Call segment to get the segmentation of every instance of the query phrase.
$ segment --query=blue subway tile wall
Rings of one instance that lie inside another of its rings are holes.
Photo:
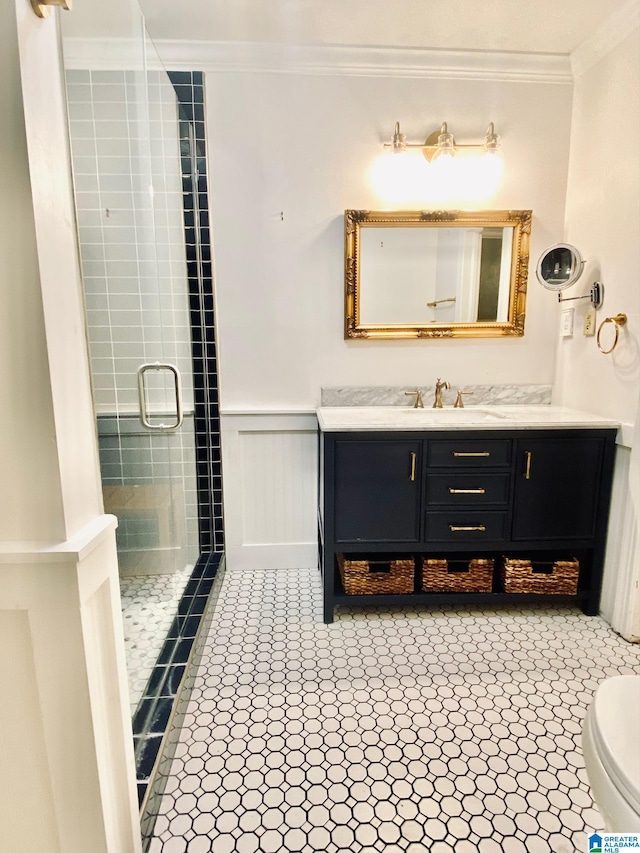
[[[168,72],[179,102],[179,126],[183,208],[192,339],[196,448],[196,464],[199,513],[200,546],[203,553],[220,552],[224,549],[219,409],[215,318],[208,205],[208,175],[205,137],[203,72]]]

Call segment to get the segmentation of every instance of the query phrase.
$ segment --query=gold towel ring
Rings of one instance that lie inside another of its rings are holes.
[[[598,347],[603,354],[610,354],[616,348],[619,337],[619,328],[627,323],[627,315],[623,313],[619,313],[613,317],[608,317],[603,320],[598,329],[597,336],[597,343]],[[612,346],[608,349],[603,349],[600,341],[600,337],[603,329],[607,323],[613,323],[615,328],[615,336]]]

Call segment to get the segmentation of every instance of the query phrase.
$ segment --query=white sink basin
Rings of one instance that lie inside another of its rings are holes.
[[[503,419],[507,416],[501,412],[490,409],[486,409],[478,407],[470,407],[468,408],[419,409],[414,408],[406,409],[401,409],[403,416],[411,418],[413,420],[433,424],[441,423],[445,421],[450,422],[471,422],[473,423],[496,419]]]

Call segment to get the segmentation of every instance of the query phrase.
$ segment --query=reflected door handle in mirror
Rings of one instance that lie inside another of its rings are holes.
[[[429,302],[426,303],[428,307],[436,307],[441,304],[446,303],[456,303],[456,297],[448,297],[450,298],[445,298]]]

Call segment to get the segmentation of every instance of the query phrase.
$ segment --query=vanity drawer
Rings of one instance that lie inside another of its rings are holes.
[[[492,439],[464,440],[434,440],[428,442],[427,465],[431,467],[465,468],[478,467],[505,467],[510,465],[512,453],[512,441],[508,439]]]
[[[436,474],[429,472],[426,479],[426,503],[430,506],[466,506],[507,505],[509,496],[510,474],[480,473],[440,473]]]
[[[453,509],[449,512],[427,512],[425,520],[425,542],[470,542],[496,540],[504,540],[508,514],[504,512],[488,512],[462,511]]]

